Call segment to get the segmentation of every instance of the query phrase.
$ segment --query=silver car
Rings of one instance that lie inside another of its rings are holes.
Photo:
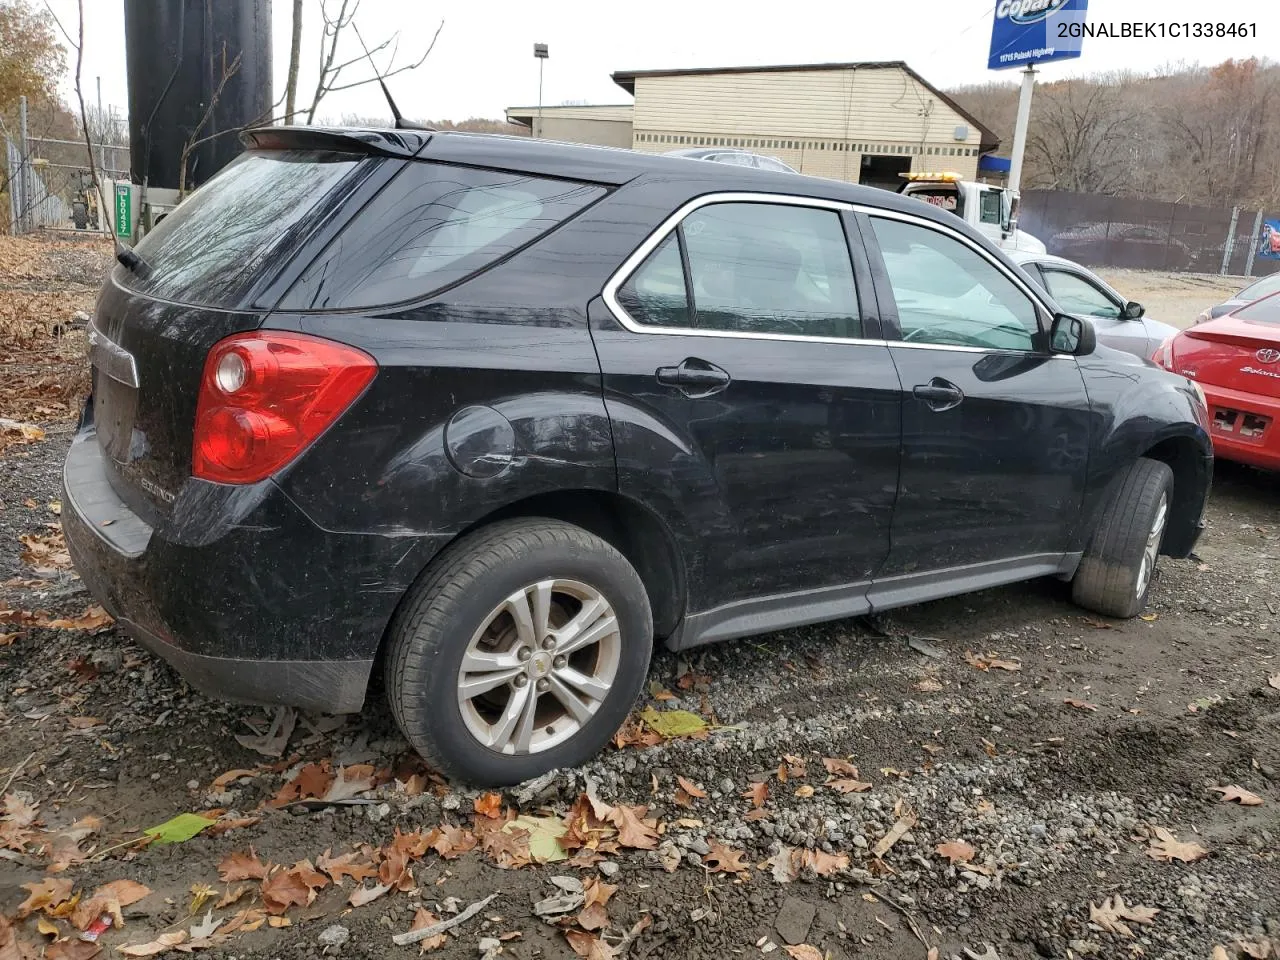
[[[1280,291],[1280,271],[1255,281],[1238,292],[1233,297],[1202,312],[1194,321],[1198,324],[1228,314],[1256,300]]]
[[[781,172],[798,173],[795,169],[777,159],[743,150],[726,148],[690,148],[667,151],[663,155],[706,160]]]
[[[1075,262],[1058,256],[1022,251],[1007,251],[1008,255],[1019,264],[1032,281],[1049,293],[1050,297],[1068,314],[1088,320],[1094,325],[1099,341],[1108,346],[1148,359],[1165,340],[1179,332],[1177,328],[1146,316],[1143,305],[1128,300],[1089,269]]]

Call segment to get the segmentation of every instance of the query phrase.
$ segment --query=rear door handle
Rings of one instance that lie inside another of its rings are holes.
[[[698,358],[687,358],[677,366],[658,367],[655,374],[657,381],[662,384],[675,387],[687,396],[694,397],[702,397],[709,396],[722,390],[730,384],[731,378],[727,371],[713,364]]]
[[[959,405],[964,400],[964,395],[960,388],[951,382],[939,377],[933,377],[928,384],[916,385],[913,389],[913,393],[916,398],[924,401],[929,408],[936,412],[943,412]]]

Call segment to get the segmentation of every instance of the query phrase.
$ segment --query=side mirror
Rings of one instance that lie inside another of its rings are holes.
[[[1054,319],[1051,329],[1051,349],[1057,353],[1085,356],[1092,354],[1095,350],[1097,345],[1096,331],[1092,323],[1077,317],[1059,313]]]
[[[1127,320],[1137,320],[1142,318],[1145,313],[1145,308],[1139,303],[1133,301],[1125,302],[1122,312],[1122,317]]]

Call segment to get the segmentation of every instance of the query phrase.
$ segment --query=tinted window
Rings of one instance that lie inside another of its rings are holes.
[[[201,305],[235,306],[290,237],[336,186],[362,161],[354,155],[305,151],[245,152],[182,202],[138,243],[135,250],[152,269],[147,278],[121,269],[121,280],[136,290],[158,298]]]
[[[657,326],[686,328],[691,326],[688,308],[686,285],[678,241],[674,232],[656,248],[618,291],[617,298],[630,317],[637,322]]]
[[[904,341],[999,349],[1032,350],[1039,328],[1034,304],[1001,270],[974,249],[940,231],[902,221],[872,217],[872,225],[885,263],[898,312]]]
[[[850,258],[839,215],[833,210],[777,204],[751,203],[726,203],[708,205],[691,213],[682,224],[692,283],[696,325],[699,329],[848,338],[863,336]]]
[[[605,192],[601,187],[529,176],[517,173],[413,162],[370,202],[310,266],[280,304],[287,309],[357,308],[384,305],[420,298],[464,278],[529,243],[584,208]]]
[[[1100,289],[1084,278],[1074,273],[1058,270],[1046,266],[1042,268],[1050,294],[1067,313],[1101,318],[1116,319],[1120,318],[1120,308]]]
[[[1272,295],[1253,302],[1237,310],[1233,315],[1237,318],[1248,321],[1280,325],[1280,295]]]

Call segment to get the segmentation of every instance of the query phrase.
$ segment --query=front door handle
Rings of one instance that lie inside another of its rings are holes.
[[[924,401],[929,408],[936,412],[943,412],[959,405],[964,400],[964,395],[958,386],[940,377],[933,377],[928,384],[916,385],[913,389],[913,393],[916,398]]]
[[[658,367],[655,376],[659,383],[675,387],[688,397],[707,397],[722,390],[729,385],[731,378],[727,371],[713,364],[698,358],[687,358],[677,366]]]

